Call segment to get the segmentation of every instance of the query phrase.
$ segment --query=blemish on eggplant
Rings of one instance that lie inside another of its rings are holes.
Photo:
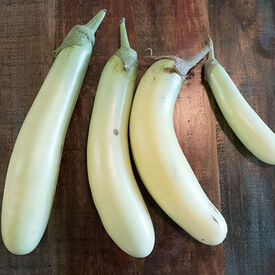
[[[213,220],[218,224],[219,223],[217,219],[212,215]]]
[[[201,241],[205,241],[205,239],[201,239]]]
[[[167,67],[163,69],[164,72],[171,73],[175,73],[176,72],[174,68],[171,68]]]
[[[114,129],[113,132],[114,135],[118,136],[119,135],[119,131],[116,129]]]

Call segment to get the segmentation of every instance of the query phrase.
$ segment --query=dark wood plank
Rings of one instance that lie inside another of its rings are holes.
[[[0,149],[1,153],[0,174],[0,179],[1,183],[0,192],[1,196],[0,201],[2,205],[2,197],[6,172],[14,143],[22,123],[41,85],[52,62],[50,55],[55,46],[55,39],[57,26],[55,1],[41,1],[1,1],[0,14],[0,26],[1,30],[0,37],[0,65],[1,69],[0,88],[0,103],[1,107],[0,116]],[[14,256],[8,252],[4,246],[1,237],[0,254],[0,274],[51,274],[55,269],[55,253],[52,252],[52,236],[55,231],[50,222],[50,224],[44,238],[39,247],[36,251],[29,255],[20,257]]]
[[[217,127],[218,154],[222,199],[222,204],[229,228],[228,238],[225,243],[226,269],[226,274],[273,274],[275,269],[274,262],[274,218],[274,186],[275,170],[274,166],[266,165],[255,158],[240,142],[224,119],[216,104],[210,91],[208,91],[210,100],[218,122]],[[274,55],[275,51],[274,42],[275,37],[274,20],[275,1],[222,1],[210,0],[209,5],[209,17],[211,32],[216,48],[216,57],[227,70],[246,99],[274,132],[275,128],[275,91],[274,68],[275,62]]]
[[[137,49],[140,55],[144,55],[144,49],[151,47],[155,55],[171,54],[187,58],[197,53],[205,44],[208,32],[207,1],[164,1],[132,1],[133,18],[137,40]],[[215,205],[219,208],[219,190],[216,135],[215,120],[207,95],[201,81],[201,67],[199,64],[193,72],[194,76],[185,81],[175,106],[174,123],[178,139],[183,150],[202,186]],[[156,230],[156,243],[154,251],[149,258],[154,267],[148,266],[150,272],[154,273],[154,268],[161,274],[223,274],[224,266],[223,245],[212,247],[206,246],[196,241],[170,220],[154,203],[150,203],[150,211]],[[143,68],[142,73],[148,68]],[[163,257],[164,254],[170,258]]]
[[[148,45],[148,41],[142,38],[143,34],[157,33],[151,36],[152,41],[165,41],[179,39],[173,49],[173,43],[170,42],[170,52],[167,51],[166,46],[153,48],[162,52],[180,54],[194,54],[203,44],[204,36],[197,35],[196,48],[192,48],[193,44],[187,44],[185,52],[183,45],[186,38],[182,41],[172,33],[168,34],[176,24],[176,20],[181,20],[180,12],[162,36],[158,36],[166,23],[172,15],[166,13],[160,8],[153,14],[156,7],[143,1],[139,6],[136,1],[130,4],[126,1],[113,3],[106,7],[109,12],[100,29],[91,62],[83,88],[67,135],[60,175],[60,180],[55,202],[56,216],[52,218],[58,224],[60,239],[64,243],[59,245],[57,257],[62,263],[66,263],[66,273],[72,271],[97,274],[147,274],[151,273],[160,274],[174,273],[197,274],[201,273],[208,274],[223,274],[223,261],[222,246],[211,248],[198,243],[172,222],[160,209],[154,202],[143,187],[140,181],[139,182],[154,223],[156,230],[156,245],[152,254],[147,259],[135,259],[126,255],[115,245],[104,230],[92,203],[86,175],[85,148],[86,141],[92,103],[99,77],[104,64],[117,48],[118,44],[118,37],[113,34],[117,30],[117,26],[121,16],[126,16],[128,31],[131,43],[138,52],[142,53]],[[219,206],[219,193],[217,173],[217,163],[214,158],[213,164],[205,161],[200,178],[214,202]],[[201,8],[201,14],[195,12],[199,5],[194,6],[178,7],[188,10],[192,8],[189,14],[194,25],[195,32],[200,33],[196,28],[203,20],[207,20],[207,13]],[[71,27],[76,18],[81,17],[83,5],[79,4],[78,13],[69,5],[65,5],[66,18],[71,18],[65,26],[65,30]],[[202,84],[192,90],[199,89],[200,93],[195,96],[193,106],[201,102],[203,90]],[[212,147],[205,140],[201,147],[206,155],[213,154]],[[164,1],[159,5],[172,11],[178,9],[172,2],[168,3]],[[202,109],[205,113],[211,109],[205,94]],[[185,133],[180,138],[181,144],[187,135],[186,130],[182,128],[177,133]],[[150,25],[151,18],[156,18],[160,21],[154,26]],[[214,122],[211,129],[205,130],[209,137],[213,134]],[[206,114],[201,122],[210,125]],[[200,73],[198,68],[195,81],[200,82]],[[197,134],[201,136],[201,125],[197,125]],[[194,157],[194,162],[201,158],[199,150],[198,155]],[[184,101],[177,109],[186,108]],[[199,165],[193,169],[199,174]],[[186,151],[192,156],[192,148]],[[69,235],[68,239],[63,239],[63,235]],[[86,17],[86,7],[82,16]],[[73,226],[68,226],[73,219]],[[142,22],[141,16],[148,25]],[[211,139],[215,142],[213,148],[216,148],[215,139]],[[176,31],[180,32],[180,25]],[[63,202],[63,206],[56,206]],[[77,158],[77,164],[73,163]],[[69,238],[69,244],[65,243]],[[189,32],[193,31],[191,26]],[[179,119],[181,115],[176,115]]]

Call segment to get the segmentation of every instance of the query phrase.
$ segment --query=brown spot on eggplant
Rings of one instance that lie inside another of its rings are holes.
[[[118,136],[119,135],[119,131],[116,129],[114,129],[113,132],[114,135]]]
[[[217,219],[212,215],[212,219],[218,224],[219,223]]]
[[[171,68],[167,67],[162,70],[165,72],[171,74],[171,73],[175,73],[177,71],[173,68]]]

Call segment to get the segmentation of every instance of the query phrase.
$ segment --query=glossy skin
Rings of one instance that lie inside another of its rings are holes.
[[[208,82],[210,86],[219,107],[228,123],[234,132],[245,146],[259,159],[264,162],[270,164],[275,165],[275,134],[264,122],[251,107],[247,102],[222,66],[215,60],[209,60],[204,67],[206,71],[211,69],[211,72],[209,73]]]
[[[226,236],[227,230],[226,222],[222,216],[209,200],[203,191],[181,149],[176,136],[173,124],[173,111],[175,102],[182,85],[182,78],[176,73],[172,69],[175,63],[173,60],[163,59],[154,63],[147,71],[142,78],[136,92],[133,104],[130,121],[130,138],[134,159],[139,173],[144,184],[152,196],[163,210],[179,225],[192,236],[201,242],[210,245],[216,245],[222,242]]]
[[[136,257],[145,257],[150,254],[153,248],[155,239],[154,234],[154,230],[151,219],[136,182],[132,170],[129,153],[128,134],[128,127],[129,117],[135,85],[137,66],[133,65],[127,72],[124,68],[124,65],[119,57],[114,55],[107,63],[102,73],[97,90],[90,125],[88,141],[87,154],[88,175],[93,199],[102,222],[107,232],[116,244],[124,251],[130,255]]]
[[[59,53],[46,78],[23,124],[16,141],[9,164],[5,185],[2,209],[2,234],[3,240],[8,250],[14,254],[21,255],[29,253],[36,247],[43,235],[47,225],[51,210],[56,187],[64,141],[67,130],[74,107],[78,97],[91,55],[92,47],[90,43],[83,46],[73,46],[65,48]]]

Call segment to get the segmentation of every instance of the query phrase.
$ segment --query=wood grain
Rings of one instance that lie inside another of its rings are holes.
[[[273,263],[272,243],[274,239],[273,194],[275,168],[258,161],[244,148],[223,118],[207,85],[202,79],[201,63],[194,69],[190,78],[185,81],[175,107],[174,122],[179,142],[203,188],[216,206],[220,207],[227,220],[229,233],[224,245],[210,247],[199,243],[193,239],[168,218],[146,191],[135,170],[136,176],[153,221],[156,235],[156,243],[152,254],[144,259],[136,259],[127,255],[116,246],[104,230],[91,198],[86,171],[86,145],[89,122],[98,80],[105,64],[118,48],[119,42],[118,26],[121,16],[125,17],[131,46],[139,52],[139,79],[151,63],[144,57],[146,48],[151,47],[155,54],[172,54],[187,58],[203,47],[209,32],[215,43],[217,57],[227,70],[248,101],[273,130],[275,130],[275,115],[274,44],[274,5],[272,1],[185,0],[95,1],[81,0],[75,1],[55,0],[51,1],[41,0],[3,0],[0,5],[0,71],[0,150],[2,158],[0,165],[0,204],[2,200],[5,177],[11,152],[20,127],[52,63],[51,53],[60,43],[73,25],[85,23],[100,9],[106,8],[108,12],[96,35],[96,41],[88,71],[66,137],[57,190],[49,223],[43,239],[33,253],[25,256],[14,256],[8,252],[0,239],[0,274],[212,274],[272,274]]]
[[[226,274],[273,274],[275,270],[274,261],[274,184],[275,170],[274,166],[267,165],[256,159],[240,142],[224,119],[215,102],[210,91],[209,97],[217,119],[217,135],[219,172],[222,193],[221,200],[228,225],[229,233],[225,244]],[[233,80],[252,107],[275,132],[275,92],[274,67],[275,63],[274,54],[275,46],[274,1],[229,1],[209,1],[209,8],[211,35],[214,40],[217,58],[230,74]]]

